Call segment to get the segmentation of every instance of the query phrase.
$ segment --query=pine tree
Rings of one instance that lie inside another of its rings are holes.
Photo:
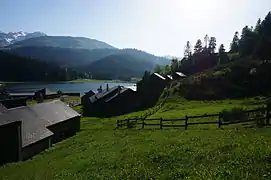
[[[229,62],[229,58],[226,52],[225,53],[225,48],[223,44],[221,44],[219,48],[219,55],[218,66],[220,64],[224,64]]]
[[[261,19],[259,18],[255,26],[254,31],[255,33],[259,33],[260,28],[261,24]]]
[[[194,54],[198,54],[202,52],[203,50],[202,43],[200,39],[198,39],[194,47]]]
[[[242,30],[241,39],[239,41],[239,51],[241,56],[247,56],[252,54],[254,49],[255,49],[256,35],[256,33],[252,30],[254,29],[252,29],[247,26],[245,26]]]
[[[222,43],[219,48],[219,53],[224,53],[225,51],[224,45]]]
[[[205,48],[207,49],[208,42],[209,40],[209,36],[206,34],[204,38]]]
[[[184,55],[185,59],[186,58],[190,57],[192,54],[191,45],[189,41],[188,40],[185,46]]]
[[[237,53],[239,50],[239,33],[237,32],[235,32],[232,42],[230,46],[230,52],[235,53]]]
[[[211,37],[209,41],[208,49],[210,53],[215,53],[216,45],[216,38],[215,37]]]

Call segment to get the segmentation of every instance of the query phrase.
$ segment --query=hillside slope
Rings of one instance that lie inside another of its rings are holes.
[[[268,77],[271,77],[271,63],[267,61],[254,60],[249,58],[245,58],[228,63],[222,66],[218,66],[214,68],[190,76],[186,79],[179,81],[175,81],[171,92],[181,95],[189,99],[212,99],[235,98],[246,97],[250,96],[263,95],[268,95],[271,91],[271,84]]]
[[[49,47],[25,46],[27,47],[21,47],[8,50],[9,53],[15,54],[19,56],[35,58],[43,61],[50,62],[57,64],[61,66],[70,67],[80,67],[105,57],[109,55],[117,53],[120,50],[111,48],[112,49],[91,49],[93,50],[74,48],[69,48]]]
[[[135,57],[129,54],[114,54],[94,62],[87,66],[85,68],[86,71],[90,71],[92,73],[94,78],[103,79],[103,78],[118,79],[128,78],[132,76],[134,76],[138,77],[142,76],[145,70],[150,70],[152,69],[154,65],[152,61],[150,60],[146,61],[137,57]]]
[[[106,119],[88,118],[82,118],[81,123],[81,131],[74,136],[55,145],[29,160],[24,162],[12,163],[0,167],[0,180],[35,179],[135,179],[270,179],[270,173],[271,133],[270,128],[258,128],[254,126],[246,128],[241,125],[233,125],[220,129],[216,125],[201,125],[189,128],[185,131],[183,127],[175,129],[146,129],[142,130],[124,129],[119,130],[114,128],[116,127],[116,120],[133,117],[141,112],[129,114],[124,117],[120,116],[115,118]],[[178,118],[197,113],[202,113],[202,107],[214,107],[214,109],[220,108],[221,104],[234,106],[235,103],[244,105],[242,101],[222,102],[217,102],[213,101],[205,104],[197,104],[197,102],[190,104],[180,102],[178,111],[179,115]],[[162,111],[158,117],[164,117]]]

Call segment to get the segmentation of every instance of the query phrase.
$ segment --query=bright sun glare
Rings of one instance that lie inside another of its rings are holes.
[[[174,8],[176,8],[180,10],[191,11],[196,10],[201,12],[206,11],[219,2],[217,2],[213,0],[172,0],[171,2]]]

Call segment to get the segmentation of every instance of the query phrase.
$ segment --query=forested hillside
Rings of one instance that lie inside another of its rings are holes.
[[[219,45],[218,54],[216,51],[216,38],[214,37],[205,36],[203,42],[199,38],[194,47],[194,51],[192,51],[192,47],[189,41],[187,41],[185,51],[184,58],[180,61],[173,59],[170,68],[166,68],[156,67],[155,71],[166,73],[180,71],[188,75],[189,77],[183,80],[174,82],[172,93],[181,95],[189,99],[211,99],[232,98],[236,98],[259,95],[268,95],[271,91],[271,87],[269,77],[271,77],[271,13],[270,11],[262,22],[260,18],[254,27],[245,26],[241,31],[241,35],[237,32],[234,33],[234,37],[230,46],[230,51],[226,52],[223,44]],[[166,70],[169,72],[162,72]]]
[[[83,78],[86,76],[83,74],[81,74],[73,70],[66,68],[61,68],[56,65],[49,63],[44,62],[29,58],[24,58],[9,54],[10,53],[2,52],[0,50],[0,81],[58,81],[71,80],[79,78]]]

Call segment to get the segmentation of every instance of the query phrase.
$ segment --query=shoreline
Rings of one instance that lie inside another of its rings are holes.
[[[76,83],[93,82],[110,83],[138,83],[135,81],[130,81],[114,80],[105,80],[89,79],[76,79],[78,80],[64,81],[25,81],[19,82],[13,81],[15,82],[10,81],[6,82],[4,81],[0,81],[0,87],[3,86],[5,86],[9,84],[21,84],[28,83],[26,84],[31,83],[31,84],[38,83],[42,84],[53,83]]]

